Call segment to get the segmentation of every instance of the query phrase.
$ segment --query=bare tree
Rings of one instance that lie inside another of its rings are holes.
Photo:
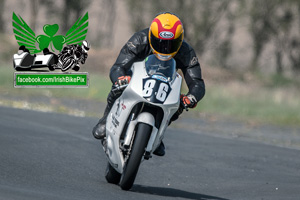
[[[107,46],[105,47],[112,46],[113,44],[113,37],[114,27],[116,15],[116,0],[111,0],[109,1],[104,1],[102,5],[103,8],[101,12],[101,17],[100,17],[102,25],[102,26],[103,27],[99,26],[98,34],[98,38],[102,39],[100,40],[99,41],[99,46]]]
[[[300,39],[299,37],[297,38],[293,38],[293,39],[290,45],[289,46],[290,51],[289,52],[289,58],[291,62],[292,66],[292,68],[298,75],[300,72]]]
[[[47,15],[47,17],[51,17],[51,18],[59,16],[60,12],[60,8],[58,4],[54,3],[53,0],[42,0],[44,1],[40,1],[40,4],[45,7]]]
[[[190,27],[188,30],[189,39],[190,43],[194,46],[200,56],[205,52],[208,47],[209,42],[213,35],[216,27],[219,22],[224,16],[226,14],[226,10],[230,2],[226,0],[222,1],[218,1],[202,0],[202,6],[198,8],[194,7],[190,7],[191,12],[189,12],[191,16],[186,19],[190,20],[187,22]]]
[[[3,14],[4,12],[5,0],[0,0],[0,31],[1,33],[4,32],[5,27],[4,26]]]
[[[289,48],[288,54],[292,67],[293,71],[297,73],[295,74],[299,74],[300,72],[300,36],[300,31],[298,28],[298,31],[296,35],[292,37],[288,45],[288,50]],[[297,25],[297,23],[299,28],[300,26],[300,2],[295,0],[291,0],[292,3],[294,3],[293,6],[297,8],[295,16],[293,26],[294,24]],[[297,17],[298,15],[298,19]]]
[[[30,3],[31,12],[29,13],[31,13],[31,17],[30,26],[33,30],[34,32],[36,28],[36,21],[38,12],[39,0],[31,0]]]
[[[222,67],[223,68],[232,68],[228,65],[228,61],[232,53],[232,38],[234,34],[235,30],[235,19],[236,17],[234,11],[228,9],[226,15],[226,22],[227,22],[225,27],[223,27],[216,32],[219,34],[215,34],[220,36],[218,39],[218,47],[216,47],[215,52],[215,57],[218,63],[218,65]],[[222,38],[222,32],[224,36]]]
[[[72,20],[70,19],[72,14],[74,13],[76,21],[83,13],[82,12],[89,6],[90,2],[90,0],[64,0],[64,6],[63,8],[61,17],[63,22],[63,25],[62,30],[66,32],[70,27],[74,20],[72,18]]]
[[[297,48],[298,44],[295,38],[291,38],[291,33],[292,27],[295,22],[294,18],[293,8],[299,1],[289,0],[285,1],[275,0],[266,0],[262,1],[258,0],[254,0],[252,6],[250,13],[251,21],[251,27],[250,32],[254,42],[253,51],[254,54],[251,67],[250,68],[254,71],[256,71],[258,66],[258,61],[263,50],[266,44],[273,43],[275,47],[274,51],[274,55],[276,66],[276,72],[281,75],[284,71],[283,58],[288,57],[291,63],[297,63],[297,60],[294,55],[295,50],[289,52],[294,52],[287,56],[289,47],[292,49]]]
[[[263,0],[265,1],[257,0],[253,0],[250,12],[250,33],[252,37],[253,41],[253,56],[252,63],[250,67],[252,71],[257,71],[258,65],[258,61],[263,50],[265,46],[269,41],[271,37],[270,36],[274,31],[274,27],[272,19],[276,5],[272,0]]]
[[[145,6],[146,1],[140,0],[128,0],[128,10],[132,20],[131,19],[131,24],[132,28],[135,32],[141,30],[145,28],[145,24],[144,15],[146,14],[145,11]]]
[[[275,26],[275,31],[273,35],[273,37],[275,41],[275,49],[276,67],[276,71],[278,74],[282,74],[284,70],[283,67],[283,57],[288,48],[288,43],[285,41],[290,41],[290,37],[291,27],[293,19],[293,15],[290,9],[289,5],[284,6],[283,4],[282,6],[280,1],[278,8],[278,9],[282,10],[283,14],[279,15],[274,15],[274,18],[273,18]]]

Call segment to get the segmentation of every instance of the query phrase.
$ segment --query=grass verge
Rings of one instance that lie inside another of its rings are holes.
[[[248,85],[241,81],[237,81],[233,83],[219,84],[207,82],[206,87],[206,94],[204,98],[199,104],[197,108],[190,113],[198,117],[200,113],[219,115],[236,119],[249,120],[253,122],[283,125],[291,125],[300,126],[300,94],[295,90],[289,90],[285,88],[275,87],[265,87]],[[106,102],[106,98],[111,86],[111,83],[107,75],[94,73],[90,73],[90,84],[89,88],[63,88],[59,89],[49,88],[13,88],[13,76],[14,70],[11,66],[5,65],[0,65],[0,93],[3,94],[15,95],[23,99],[29,96],[32,97],[37,97],[44,96],[50,98],[69,98],[89,100]]]
[[[282,125],[293,125],[300,126],[300,103],[295,99],[290,99],[288,96],[285,102],[284,92],[279,89],[269,90],[271,89],[261,88],[253,91],[246,94],[242,94],[237,91],[223,85],[224,86],[207,86],[207,92],[205,98],[201,102],[199,108],[197,108],[197,111],[207,113],[216,114],[220,114],[225,116],[229,116],[236,119],[249,120],[254,123],[264,123]]]

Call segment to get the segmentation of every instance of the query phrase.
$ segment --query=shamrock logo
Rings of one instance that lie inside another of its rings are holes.
[[[63,49],[63,45],[66,44],[68,45],[75,44],[81,45],[85,39],[88,29],[88,13],[78,19],[72,27],[67,31],[66,35],[54,35],[58,32],[59,28],[58,24],[47,24],[43,26],[43,30],[46,35],[40,35],[36,36],[34,32],[21,17],[13,13],[12,19],[14,20],[12,22],[13,26],[13,31],[15,35],[17,41],[20,46],[24,45],[31,53],[39,53],[44,49],[50,47],[53,52],[54,52],[53,46],[56,50],[60,51]],[[39,49],[35,46],[37,42]]]
[[[36,39],[39,44],[39,48],[42,49],[47,48],[50,44],[52,41],[51,48],[53,52],[52,46],[53,45],[55,49],[61,51],[65,42],[65,37],[62,35],[58,35],[54,36],[57,32],[59,29],[59,28],[58,24],[55,24],[51,25],[47,24],[43,26],[43,30],[46,35],[40,35],[36,37]]]

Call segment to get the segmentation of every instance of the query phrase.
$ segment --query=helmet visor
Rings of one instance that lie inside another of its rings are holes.
[[[161,39],[158,38],[153,35],[151,31],[151,36],[150,34],[151,40],[151,44],[153,49],[158,52],[162,54],[170,54],[178,51],[181,45],[183,36],[182,34],[176,39],[167,40]]]

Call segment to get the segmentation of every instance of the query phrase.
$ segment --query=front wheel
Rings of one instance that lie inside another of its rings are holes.
[[[128,159],[124,168],[120,183],[120,187],[124,190],[129,190],[132,186],[134,182],[136,176],[143,156],[150,137],[150,135],[152,131],[152,126],[143,123],[139,123],[137,126],[136,134],[134,139],[130,156]]]
[[[75,63],[76,62],[72,59],[70,58],[68,59],[63,63],[62,68],[61,70],[64,71],[66,71],[72,67]]]

